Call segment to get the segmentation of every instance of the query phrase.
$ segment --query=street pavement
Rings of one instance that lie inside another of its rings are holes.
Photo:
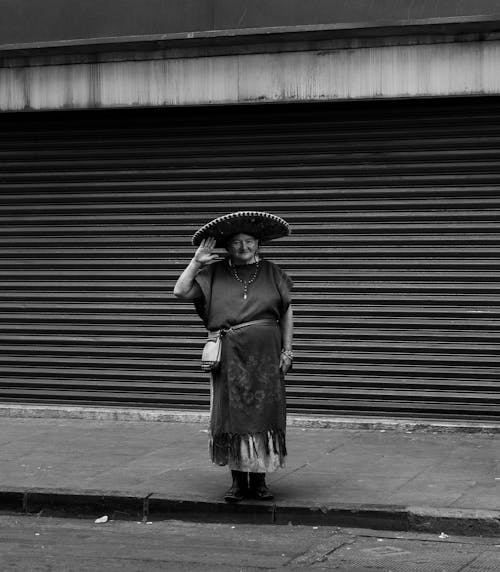
[[[331,427],[325,428],[289,426],[287,434],[289,455],[286,468],[268,476],[268,483],[276,498],[270,502],[246,501],[233,506],[223,502],[223,495],[230,483],[229,470],[211,464],[208,457],[206,422],[152,422],[88,419],[0,417],[0,511],[11,513],[65,514],[90,518],[102,515],[140,520],[179,519],[220,522],[332,525],[475,535],[500,535],[500,433],[493,431],[434,430],[431,426],[414,430],[398,426],[392,429]]]
[[[334,527],[253,525],[180,522],[175,520],[154,522],[114,521],[98,524],[92,520],[9,516],[0,516],[0,571],[7,572],[92,572],[99,570],[110,572],[261,572],[269,571],[298,572],[332,570],[344,572],[497,572],[500,568],[500,544],[498,539],[489,538],[434,535],[418,533],[375,531]]]

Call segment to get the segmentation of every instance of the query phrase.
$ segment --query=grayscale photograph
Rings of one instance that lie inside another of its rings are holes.
[[[500,2],[489,0],[0,0],[0,572],[498,572],[500,568]]]

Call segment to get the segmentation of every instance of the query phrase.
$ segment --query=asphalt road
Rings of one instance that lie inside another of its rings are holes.
[[[500,570],[500,538],[443,537],[430,535],[305,526],[205,524],[174,521],[146,523],[114,521],[98,524],[91,520],[78,520],[44,517],[0,516],[0,572],[88,572],[211,571],[313,571],[334,570],[338,572],[491,572]]]

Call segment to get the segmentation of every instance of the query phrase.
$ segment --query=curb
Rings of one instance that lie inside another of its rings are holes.
[[[0,491],[0,513],[81,518],[95,518],[106,515],[112,520],[133,520],[145,522],[153,520],[180,520],[223,523],[334,526],[383,530],[454,534],[468,536],[500,536],[500,511],[422,507],[408,507],[393,505],[340,504],[324,506],[310,506],[283,502],[279,503],[246,501],[236,504],[229,504],[222,501],[189,500],[170,498],[152,493],[139,496],[135,493],[119,493],[111,491],[78,491],[41,489],[11,490]]]
[[[493,511],[473,509],[452,509],[450,508],[440,509],[425,507],[411,507],[408,509],[410,528],[416,532],[436,532],[438,529],[442,531],[467,536],[500,536],[500,511]]]
[[[209,411],[201,411],[124,408],[15,404],[0,404],[0,418],[33,419],[67,419],[126,422],[163,422],[200,423],[209,424]],[[500,423],[466,421],[408,418],[368,418],[358,417],[302,415],[288,413],[286,426],[299,428],[322,429],[337,429],[430,432],[442,433],[449,432],[474,433],[500,433]]]

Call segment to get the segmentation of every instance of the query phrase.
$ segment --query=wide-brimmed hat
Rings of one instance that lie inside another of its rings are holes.
[[[254,211],[241,211],[232,213],[216,218],[203,226],[192,236],[192,244],[198,247],[202,240],[209,237],[215,238],[217,247],[225,246],[228,239],[232,236],[238,233],[242,233],[249,234],[257,238],[262,242],[268,242],[268,241],[289,235],[291,231],[289,224],[283,219],[270,213]]]

